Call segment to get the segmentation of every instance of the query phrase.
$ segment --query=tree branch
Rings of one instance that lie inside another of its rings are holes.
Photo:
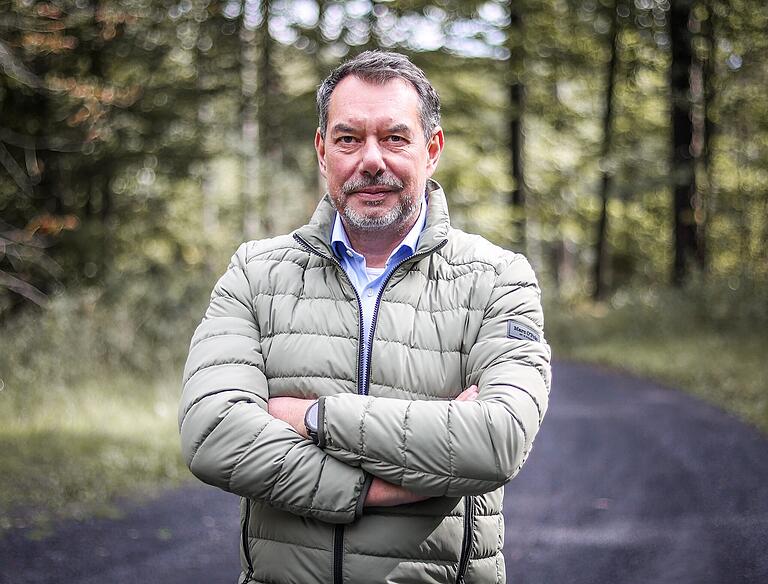
[[[12,52],[11,50],[4,42],[0,41],[0,68],[6,75],[27,86],[37,89],[45,89],[45,85],[41,79],[27,68],[24,65]]]
[[[32,185],[26,173],[19,165],[4,145],[2,141],[0,141],[0,163],[14,180],[24,194],[29,197],[33,196]]]
[[[39,306],[44,306],[47,302],[48,298],[43,292],[30,284],[5,272],[0,270],[0,286],[6,288],[15,292]]]

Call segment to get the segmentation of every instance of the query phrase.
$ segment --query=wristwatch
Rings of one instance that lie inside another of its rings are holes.
[[[309,437],[315,445],[319,443],[318,430],[318,422],[319,400],[313,403],[306,411],[304,419],[304,423]]]

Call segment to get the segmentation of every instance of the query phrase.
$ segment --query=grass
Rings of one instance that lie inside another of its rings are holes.
[[[583,362],[604,365],[663,382],[687,391],[731,412],[768,433],[768,360],[765,355],[768,344],[768,331],[759,319],[751,322],[725,312],[722,318],[703,317],[699,304],[671,301],[663,295],[648,301],[635,298],[620,306],[586,304],[565,306],[554,304],[547,309],[547,333],[556,357]]]
[[[148,384],[126,374],[101,381],[90,380],[76,387],[58,386],[34,392],[35,401],[27,402],[23,395],[11,397],[10,392],[24,393],[22,388],[5,387],[0,400],[0,445],[3,455],[0,459],[0,532],[11,527],[27,528],[32,536],[43,535],[53,520],[60,518],[75,518],[115,513],[114,500],[144,494],[160,487],[178,484],[190,476],[180,457],[176,424],[177,381],[170,379]]]
[[[183,280],[166,282],[155,276],[148,281],[129,277],[113,288],[92,288],[53,296],[44,311],[32,308],[2,320],[0,332],[0,533],[16,526],[35,536],[41,534],[57,519],[116,513],[116,499],[137,497],[193,478],[180,459],[177,416],[181,368],[189,339],[206,303],[208,284]]]

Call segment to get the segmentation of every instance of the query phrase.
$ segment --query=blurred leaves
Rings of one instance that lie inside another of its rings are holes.
[[[314,89],[331,67],[347,56],[367,48],[383,47],[404,51],[427,72],[442,95],[447,148],[436,177],[447,188],[454,223],[514,248],[523,243],[512,227],[525,213],[527,250],[538,271],[562,296],[584,295],[591,287],[600,176],[609,175],[607,286],[613,291],[666,282],[672,257],[670,138],[669,86],[670,44],[669,1],[524,0],[513,6],[503,0],[418,2],[302,0],[57,0],[3,0],[0,21],[0,205],[4,243],[0,251],[0,319],[6,319],[51,295],[93,288],[100,297],[119,299],[125,281],[154,296],[192,277],[209,282],[240,240],[288,231],[306,220],[321,189],[311,140],[315,129]],[[695,122],[706,129],[707,144],[694,143],[699,158],[696,221],[706,226],[707,271],[711,280],[765,283],[768,279],[768,103],[761,98],[768,74],[767,6],[755,1],[696,0],[693,5],[692,46],[702,70],[693,94]],[[612,9],[619,25],[611,150],[604,156],[601,146]],[[510,193],[518,186],[511,173],[510,120],[523,116],[526,208],[509,210]],[[512,83],[525,90],[521,107],[509,97]],[[9,238],[8,233],[33,233],[35,242]]]
[[[2,128],[0,132],[0,209],[6,222],[19,228],[41,214],[78,217],[78,229],[50,237],[49,253],[63,268],[59,282],[66,288],[102,283],[127,253],[135,265],[134,238],[166,239],[166,249],[183,247],[180,224],[168,225],[169,212],[179,200],[188,210],[185,228],[204,227],[208,253],[221,254],[243,236],[242,213],[261,215],[253,225],[276,232],[302,222],[319,188],[310,141],[315,126],[313,90],[332,65],[351,52],[377,46],[405,50],[430,74],[443,96],[448,149],[438,177],[446,183],[459,223],[503,241],[512,217],[486,224],[487,209],[502,207],[510,188],[506,128],[509,114],[509,74],[524,83],[529,226],[540,270],[555,274],[564,266],[546,260],[568,249],[580,278],[587,278],[599,171],[607,165],[614,178],[614,209],[609,236],[614,258],[635,258],[634,262],[616,261],[609,274],[614,290],[628,282],[661,280],[667,269],[669,242],[652,241],[669,212],[648,202],[669,185],[667,158],[668,2],[618,2],[620,59],[616,93],[615,146],[610,160],[600,162],[600,119],[607,62],[608,16],[593,0],[552,0],[515,5],[524,24],[521,38],[509,37],[510,11],[507,2],[399,2],[286,0],[269,2],[191,0],[154,2],[123,0],[42,2],[10,0],[0,25]],[[697,21],[713,28],[717,46],[709,48],[704,37],[695,37],[696,50],[713,61],[715,103],[709,114],[719,127],[706,217],[717,234],[709,244],[714,273],[733,265],[719,256],[730,253],[729,234],[747,227],[750,241],[758,241],[767,230],[760,205],[764,199],[767,112],[752,95],[764,85],[766,46],[761,33],[768,10],[752,1],[695,3]],[[260,128],[259,165],[244,187],[248,150],[242,130],[248,102],[252,102]],[[270,193],[289,192],[293,210],[275,223]],[[643,207],[646,220],[626,229],[624,205]],[[168,252],[143,258],[153,266],[192,255]],[[57,284],[49,277],[32,277],[27,283],[49,294]],[[739,241],[761,273],[762,251]],[[226,177],[214,169],[234,165]],[[738,136],[741,127],[755,140]],[[19,304],[12,294],[4,305]],[[269,70],[270,86],[262,83]]]

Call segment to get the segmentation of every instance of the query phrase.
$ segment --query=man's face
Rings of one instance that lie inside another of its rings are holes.
[[[410,83],[401,79],[393,79],[383,84],[373,84],[351,75],[341,80],[331,95],[325,140],[317,132],[315,142],[321,173],[327,179],[329,193],[347,228],[367,232],[390,231],[394,234],[405,234],[418,216],[420,200],[425,191],[427,179],[433,174],[443,147],[443,132],[438,127],[430,140],[426,143],[419,116],[418,94]]]

